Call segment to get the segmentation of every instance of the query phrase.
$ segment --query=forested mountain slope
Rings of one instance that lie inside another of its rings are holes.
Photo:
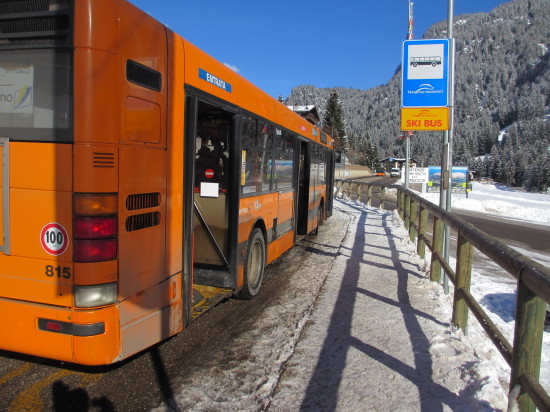
[[[550,183],[550,121],[544,119],[549,117],[550,93],[550,0],[515,0],[504,4],[490,12],[455,16],[453,33],[456,40],[455,89],[455,116],[453,164],[469,166],[479,171],[481,176],[489,176],[500,182],[535,190],[545,190]],[[322,89],[306,85],[294,88],[286,101],[288,105],[315,104],[323,111],[330,93],[337,90],[343,107],[350,156],[360,163],[364,161],[369,139],[376,145],[380,159],[389,156],[404,157],[403,140],[399,140],[400,126],[401,69],[399,66],[389,83],[367,90],[340,88]],[[441,164],[441,146],[444,132],[419,131],[411,140],[411,156],[424,166]],[[447,21],[443,21],[432,26],[422,38],[446,38]]]

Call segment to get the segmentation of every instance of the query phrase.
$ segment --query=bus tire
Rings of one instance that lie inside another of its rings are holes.
[[[237,297],[241,299],[252,299],[259,292],[263,278],[266,261],[266,245],[262,230],[255,227],[248,241],[244,265],[244,276],[242,289],[238,292]]]
[[[318,208],[318,223],[317,227],[313,230],[312,235],[318,235],[320,226],[323,224],[324,220],[324,209],[323,204],[320,204]]]

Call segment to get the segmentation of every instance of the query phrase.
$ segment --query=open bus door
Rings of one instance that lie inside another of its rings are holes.
[[[326,218],[332,216],[333,207],[334,187],[335,163],[335,154],[333,151],[326,151],[326,165],[327,169],[326,182],[327,191],[326,196],[327,196],[326,211]],[[338,156],[337,152],[336,156]]]
[[[231,294],[236,285],[235,255],[238,196],[238,189],[234,188],[235,180],[230,172],[234,154],[235,114],[213,103],[207,102],[201,98],[187,97],[186,152],[186,223],[190,228],[186,230],[186,252],[185,267],[193,273],[193,310],[190,318],[196,318],[207,308],[212,306],[225,296]]]
[[[308,143],[304,141],[299,141],[298,164],[297,206],[297,235],[307,235],[309,204],[310,169],[310,148]]]

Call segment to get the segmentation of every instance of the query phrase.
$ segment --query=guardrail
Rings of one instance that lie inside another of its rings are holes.
[[[468,309],[470,310],[511,368],[510,385],[510,398],[517,399],[520,411],[550,411],[550,397],[539,381],[546,304],[550,304],[550,269],[545,267],[511,248],[489,235],[479,230],[469,223],[422,198],[417,194],[399,185],[388,185],[347,180],[337,180],[337,191],[354,196],[372,206],[387,209],[390,188],[395,193],[392,197],[412,241],[417,243],[417,252],[421,258],[425,258],[426,246],[431,252],[430,277],[432,281],[440,282],[443,270],[454,285],[452,322],[466,333],[468,324]],[[517,299],[513,347],[470,293],[473,253],[474,247],[517,279]],[[442,256],[445,224],[457,234],[456,265],[454,270]],[[430,213],[433,218],[433,234],[431,238],[427,233],[427,224]]]

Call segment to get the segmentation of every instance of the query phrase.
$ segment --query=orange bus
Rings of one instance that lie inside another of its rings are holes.
[[[0,148],[2,156],[0,214],[0,349],[86,365],[110,364],[131,356],[183,330],[208,307],[231,295],[250,299],[259,292],[265,267],[303,236],[315,233],[323,219],[331,215],[334,171],[333,142],[329,136],[125,0],[20,0],[0,2]]]

